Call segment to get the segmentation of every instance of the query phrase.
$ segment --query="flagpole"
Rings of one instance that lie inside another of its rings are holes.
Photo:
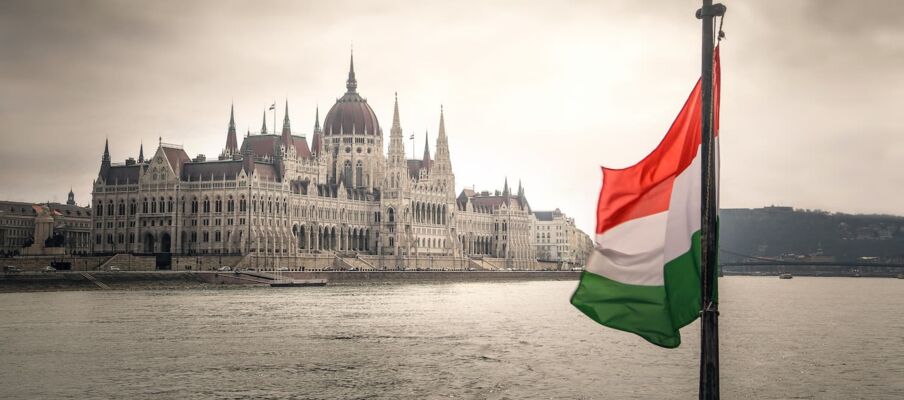
[[[702,93],[702,121],[701,125],[702,169],[702,199],[701,260],[701,354],[699,392],[699,399],[704,400],[719,399],[720,395],[719,384],[718,305],[713,296],[717,266],[717,230],[716,211],[715,153],[712,115],[713,111],[713,18],[724,15],[726,8],[723,4],[713,5],[712,0],[703,0],[703,7],[697,11],[696,17],[702,20],[702,61],[701,65]]]

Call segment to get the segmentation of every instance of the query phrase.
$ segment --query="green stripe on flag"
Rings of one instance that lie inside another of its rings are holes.
[[[664,265],[665,286],[650,286],[626,284],[586,271],[582,273],[579,285],[571,299],[571,303],[587,316],[601,324],[611,328],[637,334],[653,344],[668,348],[678,347],[681,342],[679,329],[694,321],[699,315],[701,306],[700,285],[700,232],[696,231],[692,236],[691,247],[687,252]]]
[[[701,309],[701,284],[700,280],[701,264],[701,232],[697,231],[693,234],[689,251],[665,264],[665,289],[667,294],[670,313],[672,323],[676,330],[689,324],[699,317]]]
[[[666,303],[666,294],[664,286],[647,286],[624,284],[590,272],[584,271],[577,289],[571,299],[571,303],[587,316],[601,324],[616,329],[637,334],[652,343],[663,347],[674,348],[680,344],[678,333],[673,327]]]

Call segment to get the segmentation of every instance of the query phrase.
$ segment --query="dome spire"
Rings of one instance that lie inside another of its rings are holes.
[[[350,60],[350,67],[346,86],[347,88],[347,93],[356,93],[357,83],[355,75],[354,68],[353,50],[352,49]]]

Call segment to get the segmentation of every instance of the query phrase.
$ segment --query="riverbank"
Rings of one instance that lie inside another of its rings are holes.
[[[221,289],[255,286],[268,286],[267,281],[274,275],[260,274],[263,278],[243,273],[198,271],[190,272],[174,271],[110,272],[61,272],[50,273],[22,273],[0,274],[0,293],[47,291],[139,290]],[[326,279],[329,285],[381,285],[423,283],[441,283],[503,281],[577,280],[580,272],[572,271],[355,271],[329,271],[307,272],[282,272],[279,278],[303,280]]]

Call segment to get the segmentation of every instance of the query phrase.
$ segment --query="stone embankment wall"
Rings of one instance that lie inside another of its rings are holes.
[[[9,274],[0,274],[0,292],[46,291],[67,290],[99,290],[107,288],[113,290],[175,289],[185,289],[235,285],[267,285],[269,280],[242,273],[226,272],[201,272],[167,271],[143,272],[96,272],[19,273]],[[470,282],[497,281],[551,280],[576,280],[579,276],[579,272],[565,271],[505,271],[501,272],[481,271],[397,271],[343,272],[283,272],[281,278],[303,280],[326,279],[330,285],[363,284]]]
[[[343,270],[354,268],[364,271],[369,270],[464,270],[472,269],[492,271],[509,269],[520,270],[555,270],[561,267],[556,263],[540,262],[529,260],[520,260],[508,261],[496,258],[473,259],[444,256],[431,257],[421,256],[404,257],[363,255],[306,254],[286,257],[247,255],[241,256],[198,255],[194,256],[172,256],[171,271],[214,271],[223,266],[234,268],[251,268],[259,270],[273,270],[277,268],[287,268],[292,271]],[[122,271],[156,271],[156,260],[154,256],[125,254],[117,254],[112,256],[92,256],[88,257],[72,256],[53,257],[47,256],[27,256],[7,258],[0,258],[0,266],[15,266],[26,271],[39,271],[55,261],[71,262],[71,271],[109,271],[113,266]]]

